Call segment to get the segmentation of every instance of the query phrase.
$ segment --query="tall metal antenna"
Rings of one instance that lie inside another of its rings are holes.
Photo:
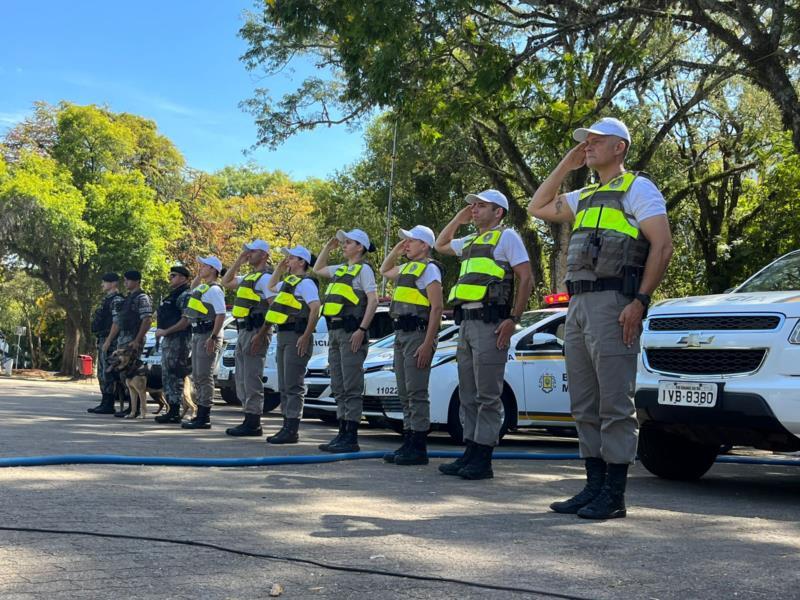
[[[397,119],[394,124],[393,140],[391,157],[390,176],[386,220],[386,226],[384,244],[384,259],[388,256],[389,250],[391,225],[392,221],[392,212],[393,186],[395,170],[397,131]],[[387,280],[386,277],[382,277],[381,296],[385,296]]]

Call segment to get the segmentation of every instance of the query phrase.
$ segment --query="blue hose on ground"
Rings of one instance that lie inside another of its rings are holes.
[[[353,460],[382,458],[386,451],[372,451],[327,455],[281,456],[237,458],[143,457],[119,455],[60,455],[0,458],[0,467],[46,466],[74,464],[123,465],[212,467],[248,467],[324,463]],[[579,455],[575,453],[537,453],[515,452],[495,452],[493,458],[499,460],[579,460]],[[732,463],[777,466],[800,466],[800,459],[764,459],[756,457],[723,455],[718,457],[716,462],[728,464]],[[429,451],[429,458],[459,458],[463,453],[458,451]]]

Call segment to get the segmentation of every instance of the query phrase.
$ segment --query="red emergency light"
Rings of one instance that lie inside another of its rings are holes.
[[[570,300],[570,296],[567,292],[558,293],[550,294],[544,297],[545,304],[549,306],[563,304],[568,304]]]

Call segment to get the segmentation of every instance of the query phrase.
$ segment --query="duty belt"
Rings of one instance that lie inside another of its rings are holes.
[[[344,317],[326,317],[328,328],[330,330],[344,329],[347,332],[355,332],[359,327],[360,321],[355,317],[351,315]]]
[[[213,330],[214,322],[212,321],[208,321],[204,322],[200,322],[191,324],[192,334],[201,334],[210,332]]]
[[[240,319],[236,319],[237,328],[240,332],[242,329],[249,331],[260,328],[265,322],[265,313],[256,313]]]
[[[510,306],[504,305],[489,305],[480,308],[468,309],[457,307],[454,311],[454,317],[456,324],[460,324],[463,320],[479,320],[488,323],[497,323],[509,317],[510,315]]]
[[[396,331],[403,331],[407,332],[414,331],[426,331],[428,327],[428,321],[422,319],[415,315],[402,315],[392,320],[393,328]]]
[[[308,320],[298,321],[277,325],[277,331],[279,332],[294,331],[292,332],[303,333],[308,325]]]
[[[593,281],[588,280],[566,281],[567,290],[570,295],[576,295],[585,293],[607,291],[622,291],[624,286],[623,280],[619,278],[606,278]]]

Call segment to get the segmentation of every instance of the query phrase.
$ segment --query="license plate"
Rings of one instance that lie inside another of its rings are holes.
[[[219,370],[217,378],[220,380],[228,380],[229,376],[229,369],[225,367],[220,367]]]
[[[697,407],[713,407],[716,405],[718,389],[717,384],[711,383],[679,382],[659,382],[658,403],[662,405]]]

